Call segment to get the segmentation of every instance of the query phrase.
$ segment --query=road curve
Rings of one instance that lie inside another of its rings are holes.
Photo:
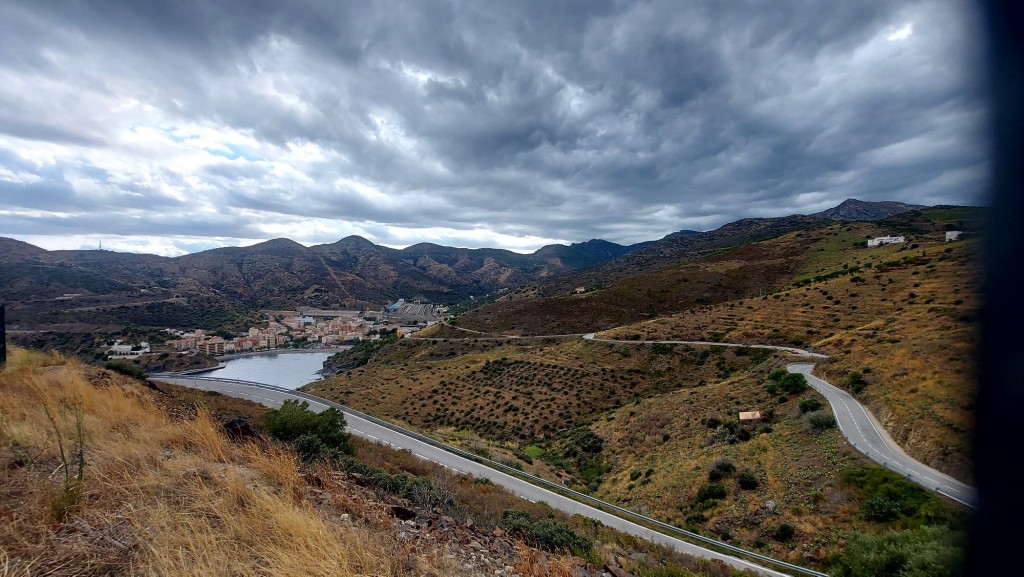
[[[346,407],[308,394],[237,381],[161,374],[150,376],[151,379],[192,388],[214,391],[230,396],[246,399],[274,408],[280,407],[286,399],[306,400],[313,411],[319,412],[331,407],[337,408],[345,413],[349,431],[355,435],[399,449],[408,449],[417,457],[437,463],[453,471],[487,479],[504,487],[519,497],[534,502],[543,501],[554,508],[570,514],[577,514],[597,520],[610,527],[684,553],[710,560],[718,560],[736,569],[752,571],[761,575],[780,577],[788,574],[687,542],[656,531],[546,489],[381,425],[359,416]],[[820,575],[824,574],[804,569],[805,573]]]
[[[847,392],[810,373],[816,365],[809,363],[795,363],[787,366],[788,372],[803,374],[807,379],[808,383],[828,400],[844,437],[858,450],[876,462],[931,490],[935,491],[972,508],[978,508],[977,491],[972,487],[911,458],[895,443],[867,410]]]

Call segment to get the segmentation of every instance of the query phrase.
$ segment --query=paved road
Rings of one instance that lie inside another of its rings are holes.
[[[668,344],[733,347],[766,349],[782,351],[797,355],[815,358],[827,359],[829,356],[793,347],[770,345],[735,343],[730,343],[706,341],[666,340],[619,340],[613,339],[597,338],[595,333],[588,333],[581,335],[583,339],[605,343],[632,344]]]
[[[928,489],[933,490],[970,507],[977,508],[978,504],[976,490],[972,487],[925,465],[908,456],[889,436],[870,413],[848,393],[811,374],[815,365],[810,363],[796,363],[786,366],[790,372],[803,374],[811,385],[827,399],[831,405],[842,433],[853,446],[876,462],[907,477]]]
[[[237,382],[164,375],[152,377],[156,380],[199,389],[216,391],[230,396],[247,399],[271,407],[279,407],[287,399],[308,400],[311,410],[319,412],[333,406],[344,411],[350,432],[364,438],[400,449],[407,449],[420,458],[438,463],[453,471],[487,479],[506,488],[519,497],[535,502],[542,501],[563,512],[582,515],[619,530],[697,557],[721,561],[737,569],[749,570],[761,575],[782,576],[787,574],[687,542],[653,530],[522,480],[367,420],[353,414],[340,405],[325,400],[315,401],[291,391],[263,388],[256,385]]]

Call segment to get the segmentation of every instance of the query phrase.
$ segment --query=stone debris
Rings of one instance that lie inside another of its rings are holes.
[[[348,525],[364,524],[380,529],[390,528],[408,558],[406,567],[414,574],[433,575],[508,577],[525,577],[520,568],[528,567],[527,577],[557,575],[547,570],[549,560],[562,557],[528,547],[512,538],[502,528],[483,529],[470,520],[461,522],[436,510],[425,510],[404,499],[378,495],[363,476],[341,472],[319,471],[307,475],[307,499],[330,520]],[[587,564],[584,559],[570,558],[575,568],[574,577],[596,577],[600,575],[629,575],[623,572],[618,574],[604,573]],[[423,560],[431,560],[431,568],[422,567]]]

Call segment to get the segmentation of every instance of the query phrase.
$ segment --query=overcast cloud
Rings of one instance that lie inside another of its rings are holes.
[[[985,102],[979,90],[977,16],[951,1],[598,2],[415,1],[383,2],[214,0],[53,2],[7,0],[0,10],[0,233],[50,248],[105,247],[170,255],[285,236],[307,244],[331,242],[353,233],[393,247],[421,242],[531,250],[548,243],[602,238],[622,243],[653,239],[680,229],[710,229],[738,218],[816,212],[850,197],[927,204],[978,204],[986,184]]]

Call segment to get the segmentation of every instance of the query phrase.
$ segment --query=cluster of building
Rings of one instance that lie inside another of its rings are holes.
[[[227,339],[220,336],[210,336],[200,329],[190,332],[167,330],[175,334],[180,338],[167,341],[167,346],[177,351],[189,351],[212,356],[276,348],[290,343],[291,337],[287,335],[287,328],[277,323],[272,322],[268,328],[250,328],[246,335]]]
[[[375,340],[383,329],[396,329],[400,337],[436,322],[434,306],[428,304],[410,303],[401,300],[379,312],[368,312],[301,308],[295,312],[281,311],[267,312],[271,320],[266,328],[253,327],[244,335],[228,339],[199,330],[188,332],[164,329],[178,338],[166,342],[168,347],[177,351],[185,351],[214,356],[271,349],[290,345],[295,341],[302,342],[307,347],[326,347],[356,340]]]

